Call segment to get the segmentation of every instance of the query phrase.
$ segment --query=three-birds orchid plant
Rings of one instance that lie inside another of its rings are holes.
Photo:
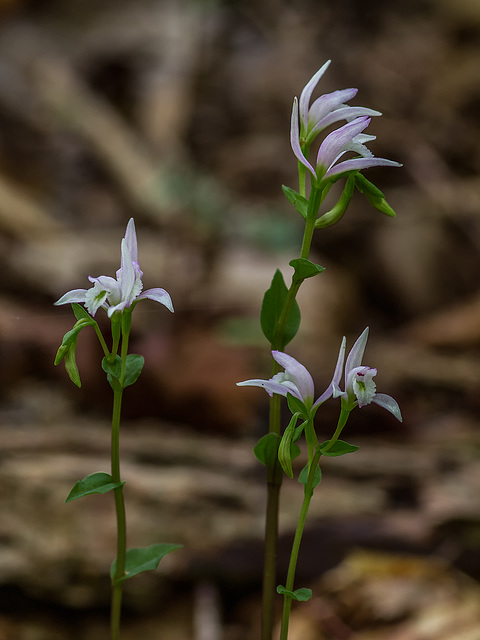
[[[337,223],[345,213],[356,190],[363,194],[374,208],[391,217],[395,216],[383,193],[363,175],[362,171],[374,167],[400,167],[396,161],[375,157],[365,144],[375,141],[375,136],[364,133],[373,118],[382,115],[376,110],[347,104],[357,93],[357,88],[344,89],[323,95],[310,102],[316,86],[330,65],[328,60],[313,76],[293,103],[290,134],[291,147],[298,163],[298,190],[283,186],[284,195],[305,221],[304,234],[299,256],[289,263],[294,269],[290,286],[286,285],[281,272],[277,270],[263,300],[261,315],[262,330],[270,345],[272,356],[272,376],[268,380],[254,379],[239,383],[240,386],[256,386],[264,388],[271,396],[270,405],[269,431],[255,447],[255,455],[267,468],[267,497],[263,583],[262,640],[271,640],[274,624],[274,595],[276,591],[285,597],[280,640],[287,640],[291,600],[307,600],[311,594],[309,589],[294,589],[295,568],[306,518],[313,491],[321,479],[320,456],[337,456],[355,451],[357,447],[338,439],[352,410],[373,403],[385,408],[398,419],[402,419],[398,403],[388,395],[377,393],[374,377],[378,371],[361,364],[368,336],[368,327],[359,337],[345,361],[346,339],[342,341],[333,378],[327,389],[314,401],[314,382],[306,368],[284,351],[297,332],[300,324],[300,314],[296,298],[298,291],[304,280],[322,273],[324,268],[310,261],[309,256],[314,231]],[[285,586],[276,586],[276,564],[279,497],[283,470],[288,477],[293,477],[292,461],[299,452],[297,443],[304,433],[307,445],[308,461],[298,478],[305,488]],[[319,443],[314,426],[315,413],[328,398],[340,398],[340,415],[333,436],[323,443]],[[340,198],[329,211],[321,211],[332,185],[344,180]],[[280,405],[281,397],[286,397],[292,416],[288,425],[282,432]],[[312,148],[321,134],[325,134],[314,154]],[[342,122],[341,126],[325,133],[327,128]],[[344,373],[344,388],[339,384]]]
[[[142,356],[128,353],[128,349],[133,309],[141,299],[151,299],[163,305],[170,311],[174,311],[170,296],[164,289],[154,288],[143,292],[142,273],[139,264],[135,225],[132,217],[128,223],[125,235],[121,243],[121,267],[116,273],[116,278],[104,275],[88,278],[94,285],[89,289],[74,289],[63,295],[55,305],[71,304],[77,321],[72,329],[65,334],[55,360],[55,365],[65,360],[66,371],[77,386],[82,386],[75,358],[78,335],[83,328],[90,326],[94,328],[104,353],[102,368],[113,391],[113,404],[111,446],[111,472],[95,472],[77,482],[67,497],[67,502],[95,493],[103,494],[113,490],[116,510],[117,536],[116,556],[111,566],[112,599],[111,610],[111,640],[119,640],[122,593],[124,581],[143,571],[156,569],[161,559],[167,554],[181,546],[176,544],[164,543],[154,544],[148,547],[127,549],[126,518],[123,490],[125,482],[121,479],[119,439],[122,399],[124,389],[137,381],[145,362]],[[100,308],[105,309],[111,322],[112,345],[110,350],[94,316]]]

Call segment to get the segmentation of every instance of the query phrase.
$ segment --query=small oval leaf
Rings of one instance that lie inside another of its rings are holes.
[[[64,502],[70,502],[76,499],[95,493],[103,494],[116,488],[122,486],[125,482],[114,483],[110,474],[103,472],[97,472],[87,476],[83,479],[77,482],[72,489]]]
[[[322,455],[330,457],[340,456],[357,451],[359,448],[358,446],[350,444],[342,440],[337,440],[332,446],[325,450],[325,448],[329,445],[330,441],[329,440],[322,443],[319,447]]]
[[[126,554],[125,571],[125,575],[117,580],[116,583],[119,583],[136,575],[141,572],[155,570],[164,556],[173,551],[182,548],[183,545],[164,543],[155,544],[145,548],[134,548],[127,550]],[[110,573],[112,581],[114,581],[116,566],[116,560],[112,563]]]

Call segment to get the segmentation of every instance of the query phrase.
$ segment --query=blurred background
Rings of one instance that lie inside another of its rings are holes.
[[[268,397],[259,389],[237,389],[236,381],[270,375],[269,355],[257,321],[262,298],[277,266],[289,280],[288,261],[299,254],[302,221],[283,198],[281,184],[296,187],[296,163],[288,141],[292,99],[327,58],[333,61],[318,90],[322,93],[354,86],[360,90],[352,103],[383,111],[367,131],[379,137],[370,145],[375,155],[403,162],[403,169],[370,169],[366,175],[382,189],[399,217],[386,219],[357,194],[341,223],[316,234],[311,258],[327,268],[322,276],[305,282],[301,292],[302,328],[288,350],[311,370],[319,393],[329,384],[343,334],[350,346],[367,324],[372,328],[364,363],[378,368],[377,387],[398,399],[405,419],[402,424],[374,405],[352,414],[345,438],[361,447],[357,454],[324,461],[324,480],[313,501],[298,572],[298,586],[313,585],[314,599],[293,611],[291,640],[399,640],[480,639],[480,433],[480,299],[478,279],[480,264],[480,4],[475,0],[336,1],[226,0],[1,0],[0,17],[0,640],[94,640],[107,637],[110,588],[107,576],[115,542],[112,496],[93,496],[65,505],[63,500],[77,479],[109,467],[110,390],[100,369],[101,355],[93,332],[83,331],[77,349],[82,388],[78,390],[52,361],[62,337],[75,321],[70,308],[51,306],[67,290],[88,286],[87,275],[114,274],[120,263],[120,242],[129,218],[135,216],[144,288],[165,287],[174,299],[175,315],[147,300],[135,309],[131,351],[145,355],[146,365],[138,384],[126,391],[122,443],[130,547],[179,541],[185,548],[167,557],[158,570],[126,582],[124,638],[149,640],[238,640],[258,638],[264,496],[263,472],[251,449],[265,431]],[[303,488],[293,480],[284,486],[281,519],[280,583],[284,574]],[[333,401],[319,415],[319,431],[329,438],[338,408]]]

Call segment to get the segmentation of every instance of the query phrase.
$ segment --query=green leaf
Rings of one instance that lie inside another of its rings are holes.
[[[81,387],[81,382],[77,365],[76,364],[75,354],[76,350],[76,340],[71,344],[69,345],[68,349],[65,354],[65,368],[71,380],[76,386]]]
[[[284,472],[289,478],[293,478],[292,458],[291,454],[292,440],[296,423],[298,419],[298,414],[295,414],[292,418],[283,435],[278,450],[278,458]]]
[[[273,468],[276,462],[278,454],[278,449],[280,441],[280,436],[275,433],[268,433],[259,440],[253,451],[257,459],[269,469]]]
[[[290,410],[292,414],[299,413],[303,416],[307,417],[308,413],[307,410],[303,402],[299,399],[294,396],[290,393],[287,393],[287,403]]]
[[[140,375],[144,365],[144,360],[143,356],[135,354],[129,354],[126,359],[126,365],[124,381],[123,388],[134,384]]]
[[[287,596],[297,601],[305,602],[309,600],[312,596],[312,590],[308,588],[300,588],[293,591],[288,590],[280,584],[276,589],[278,594]]]
[[[369,196],[382,199],[385,197],[382,191],[360,173],[355,173],[355,185],[359,191],[365,195],[369,194]]]
[[[282,184],[282,189],[284,194],[287,199],[302,216],[305,220],[307,216],[308,206],[308,200],[304,197],[294,190]]]
[[[297,332],[300,324],[300,311],[296,300],[293,304],[285,327],[285,331],[283,336],[276,336],[277,324],[280,318],[286,299],[288,290],[285,284],[282,273],[277,268],[270,287],[265,293],[262,305],[260,317],[261,327],[264,334],[268,341],[273,345],[276,339],[280,338],[281,344],[277,345],[277,348],[282,349],[291,341]]]
[[[360,192],[364,195],[372,206],[384,214],[390,217],[397,217],[394,211],[386,201],[383,192],[380,190],[372,183],[360,173],[355,174],[355,185]]]
[[[315,221],[315,228],[324,228],[333,225],[341,219],[345,213],[349,205],[353,195],[355,186],[355,174],[350,174],[345,184],[344,189],[339,199],[332,209],[321,216]]]
[[[123,485],[123,482],[114,483],[110,474],[102,472],[97,472],[87,476],[83,479],[77,482],[72,489],[64,502],[70,502],[76,499],[95,493],[103,494]]]
[[[307,484],[309,471],[308,462],[300,473],[298,478],[298,482],[304,485],[305,489]],[[317,468],[315,469],[314,478],[312,489],[313,489],[321,483],[322,477],[322,473],[320,468],[317,464]]]
[[[72,303],[72,309],[74,314],[78,321],[79,320],[85,319],[89,320],[93,324],[94,321],[92,322],[92,318],[88,313],[84,307],[77,303]]]
[[[120,356],[116,355],[114,360],[111,363],[105,356],[102,360],[102,369],[109,375],[117,379],[120,379],[121,373],[121,369],[122,361]]]
[[[319,448],[322,453],[322,455],[330,457],[339,456],[354,452],[360,448],[358,446],[350,444],[342,440],[336,440],[332,447],[324,451],[324,449],[331,442],[328,440],[320,444]]]
[[[297,258],[289,262],[289,265],[294,268],[294,272],[293,281],[302,281],[308,278],[313,277],[323,272],[325,268],[319,265],[314,263],[307,259],[303,258]]]
[[[173,551],[182,548],[182,545],[176,544],[170,544],[165,543],[161,544],[155,544],[145,548],[133,548],[126,551],[125,575],[115,582],[119,583],[142,572],[155,570],[164,556]],[[110,575],[113,582],[114,580],[116,565],[116,559],[111,566]]]

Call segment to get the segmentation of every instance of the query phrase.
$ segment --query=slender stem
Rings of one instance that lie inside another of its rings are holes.
[[[289,591],[293,591],[295,575],[299,551],[308,512],[313,492],[313,486],[315,477],[315,473],[321,454],[320,450],[317,450],[310,465],[308,477],[305,487],[304,497],[292,547],[285,588]],[[284,602],[280,640],[287,640],[288,636],[288,628],[292,598],[285,594],[284,597]]]
[[[111,623],[111,640],[119,640],[123,581],[119,581],[125,574],[126,548],[126,519],[123,489],[123,484],[114,489],[117,527],[117,548],[115,573],[112,580]],[[114,388],[114,400],[112,422],[111,451],[111,472],[113,483],[121,483],[119,441],[122,400],[128,350],[128,345],[131,322],[131,312],[127,309],[122,313],[121,324],[122,337],[121,350],[121,358],[122,362],[120,378]],[[116,342],[118,349],[118,341],[114,338],[114,343]],[[115,326],[114,321],[111,328]]]
[[[112,582],[111,623],[111,636],[112,640],[119,640],[120,634],[120,624],[122,593],[123,582],[118,581],[125,573],[126,541],[126,520],[123,490],[123,485],[114,489],[114,495],[116,512],[117,530],[117,539],[116,570]],[[114,391],[114,405],[112,423],[111,470],[112,479],[114,483],[121,482],[119,450],[119,431],[123,390],[119,389]]]
[[[267,472],[267,500],[265,530],[262,608],[261,640],[272,640],[274,617],[274,603],[276,591],[276,570],[277,558],[279,501],[282,478],[280,465],[277,459],[275,463]],[[284,349],[285,331],[290,313],[302,281],[292,280],[280,315],[272,345],[272,349]],[[301,258],[308,258],[309,253],[315,227],[315,221],[321,199],[321,191],[312,187],[300,255]],[[281,434],[280,409],[281,398],[275,394],[270,401],[269,433]],[[279,372],[281,368],[273,359],[272,376]]]

